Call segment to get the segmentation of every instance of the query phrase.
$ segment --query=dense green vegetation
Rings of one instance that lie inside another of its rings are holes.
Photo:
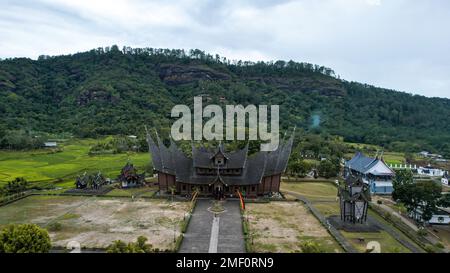
[[[34,224],[14,224],[4,227],[0,232],[0,253],[45,253],[49,251],[51,247],[51,241],[48,232],[44,229]]]
[[[79,137],[93,137],[110,134],[130,134],[142,136],[144,132],[143,125],[159,129],[167,134],[172,121],[169,116],[172,106],[180,103],[192,105],[194,95],[205,95],[205,102],[221,104],[280,104],[281,127],[285,129],[297,126],[297,134],[314,133],[343,136],[345,141],[381,145],[386,149],[412,152],[428,150],[450,156],[450,99],[429,98],[342,80],[335,77],[331,69],[306,63],[288,62],[254,62],[232,61],[197,50],[190,51],[146,48],[142,49],[120,48],[114,47],[70,55],[53,57],[43,56],[36,60],[21,58],[0,60],[0,148],[27,148],[35,146],[34,139],[48,133],[70,133]]]
[[[0,196],[4,195],[6,196],[15,194],[23,192],[27,190],[29,185],[28,184],[27,180],[22,177],[18,177],[13,180],[6,183],[6,185],[2,186],[0,184]]]
[[[446,205],[448,201],[446,194],[442,194],[442,185],[433,181],[414,181],[412,172],[408,170],[397,170],[393,183],[394,190],[392,196],[393,199],[403,204],[407,209],[409,213],[417,213],[417,209],[421,211],[421,218],[425,221],[432,219],[433,214],[437,212],[439,205]]]

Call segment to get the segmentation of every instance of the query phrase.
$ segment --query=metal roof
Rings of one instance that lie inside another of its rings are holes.
[[[379,159],[378,157],[373,158],[365,156],[362,152],[357,152],[353,158],[346,162],[345,166],[350,169],[356,171],[360,173],[365,174],[369,173],[371,169],[379,163],[382,163],[389,171],[388,173],[384,173],[379,175],[392,175],[395,173],[384,163],[383,159]]]

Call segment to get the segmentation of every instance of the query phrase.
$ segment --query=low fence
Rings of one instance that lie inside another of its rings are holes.
[[[14,202],[20,200],[29,196],[34,195],[35,190],[29,190],[31,191],[27,191],[11,195],[2,197],[0,199],[0,206],[3,206]]]

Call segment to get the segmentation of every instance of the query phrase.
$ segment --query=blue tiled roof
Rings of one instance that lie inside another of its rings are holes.
[[[346,167],[361,173],[366,173],[366,172],[380,161],[380,160],[381,159],[368,157],[364,155],[360,152],[357,152],[355,156],[350,160],[346,162]]]

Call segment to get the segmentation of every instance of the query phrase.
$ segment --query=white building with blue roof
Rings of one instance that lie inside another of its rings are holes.
[[[366,183],[370,186],[370,190],[372,194],[391,194],[393,191],[393,187],[392,180],[395,175],[395,173],[384,161],[382,157],[377,156],[374,158],[368,157],[361,153],[362,152],[357,152],[353,158],[345,163],[344,174],[344,178],[351,174],[356,175],[360,175],[363,179],[364,183]]]

